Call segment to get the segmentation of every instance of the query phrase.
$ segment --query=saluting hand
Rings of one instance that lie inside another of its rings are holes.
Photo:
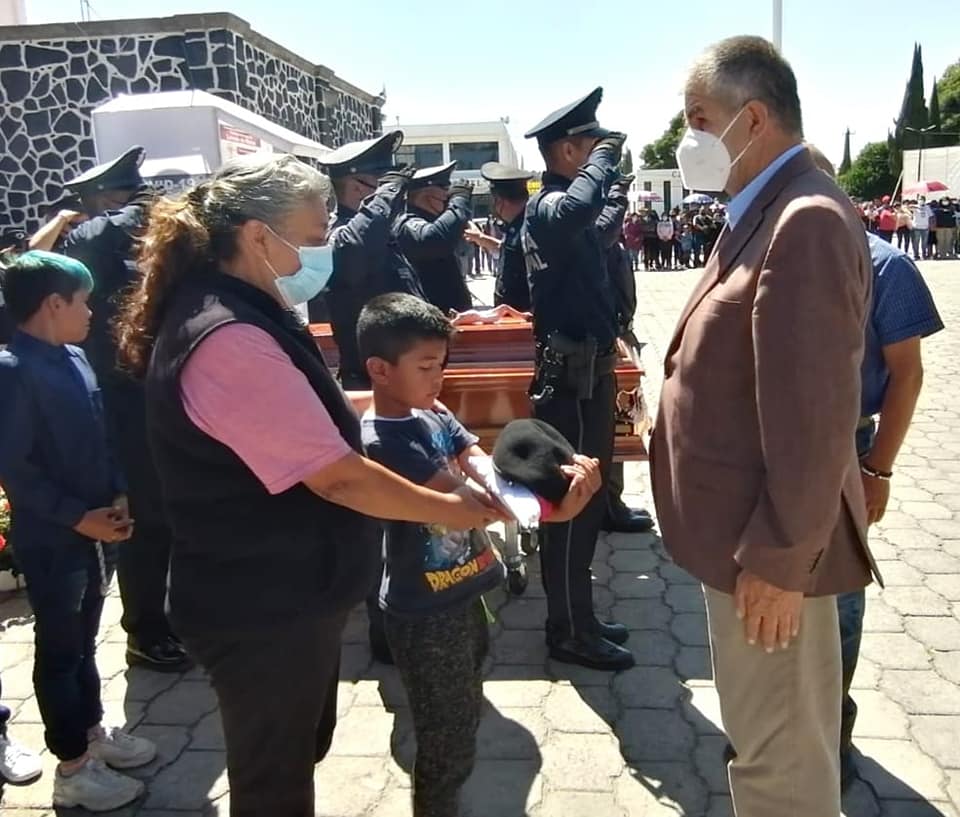
[[[745,635],[749,644],[754,645],[759,641],[767,653],[772,653],[778,645],[783,649],[787,648],[791,640],[798,636],[804,596],[802,592],[784,590],[745,570],[738,575],[734,596],[738,618],[744,621]]]

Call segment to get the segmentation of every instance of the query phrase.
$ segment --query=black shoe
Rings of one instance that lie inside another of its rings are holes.
[[[132,667],[140,667],[158,672],[171,673],[180,673],[188,671],[193,668],[194,664],[179,641],[172,636],[162,641],[151,645],[138,644],[135,640],[128,640],[126,655],[127,664]]]
[[[622,645],[626,643],[629,638],[630,633],[626,626],[617,622],[606,622],[596,619],[596,632],[600,637],[617,645]]]
[[[654,521],[647,510],[638,510],[625,507],[615,512],[607,514],[601,527],[604,531],[622,533],[639,533],[651,531],[654,526]]]
[[[548,638],[549,656],[560,662],[575,664],[598,670],[617,671],[629,669],[635,665],[635,659],[630,651],[594,633],[586,633],[573,637],[555,640]]]

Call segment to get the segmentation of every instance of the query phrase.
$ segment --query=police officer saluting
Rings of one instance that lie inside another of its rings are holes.
[[[66,237],[62,252],[83,262],[93,274],[95,286],[91,299],[91,330],[84,348],[101,387],[107,428],[127,479],[130,514],[136,521],[131,540],[119,548],[117,571],[123,606],[122,624],[127,636],[127,663],[162,672],[181,672],[193,665],[169,627],[165,611],[171,533],[163,511],[159,481],[147,441],[143,386],[119,368],[113,325],[118,310],[117,297],[139,279],[135,261],[135,240],[144,231],[152,198],[138,170],[144,156],[143,147],[132,147],[117,159],[93,168],[66,183],[65,187],[78,196],[88,220],[73,229]]]
[[[417,171],[407,186],[407,211],[397,220],[396,231],[400,249],[412,264],[418,276],[427,300],[445,312],[453,311],[461,312],[471,308],[471,297],[456,253],[472,213],[471,207],[472,187],[466,183],[451,184],[451,174],[457,162]]]
[[[625,136],[600,127],[595,116],[603,91],[599,87],[585,97],[553,113],[524,135],[528,138],[536,137],[547,168],[541,190],[529,200],[521,234],[531,293],[537,351],[531,394],[534,415],[561,431],[577,451],[599,459],[605,479],[612,460],[614,437],[616,340],[618,333],[617,311],[597,222],[605,204],[610,186],[620,177],[617,169]],[[622,646],[629,634],[623,625],[599,621],[594,615],[590,568],[606,505],[606,490],[598,492],[584,511],[571,522],[545,525],[545,540],[540,550],[543,578],[548,601],[547,639],[550,655],[557,660],[605,670],[622,670],[634,665],[633,655]]]
[[[475,228],[466,230],[465,238],[489,252],[498,254],[497,259],[494,299],[494,305],[506,304],[522,312],[530,311],[530,294],[521,242],[521,233],[528,197],[527,182],[535,175],[531,172],[496,162],[487,162],[481,166],[481,176],[489,182],[492,200],[491,213],[504,224],[503,239],[496,239]]]
[[[415,171],[394,166],[394,154],[403,141],[403,132],[396,130],[374,139],[347,144],[324,157],[322,165],[331,178],[337,196],[337,209],[329,240],[333,255],[333,273],[327,292],[309,303],[310,320],[317,321],[327,317],[321,310],[326,307],[340,354],[339,379],[345,389],[367,389],[369,381],[357,347],[356,332],[357,319],[364,304],[375,296],[391,292],[403,292],[425,298],[416,273],[400,251],[392,228],[403,209],[404,191]]]

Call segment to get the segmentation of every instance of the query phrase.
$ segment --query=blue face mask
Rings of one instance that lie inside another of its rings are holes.
[[[297,252],[301,267],[291,275],[279,276],[269,262],[266,263],[276,277],[275,283],[281,295],[290,307],[305,303],[317,296],[326,286],[333,273],[333,262],[332,249],[329,245],[296,247],[267,226],[278,239]]]

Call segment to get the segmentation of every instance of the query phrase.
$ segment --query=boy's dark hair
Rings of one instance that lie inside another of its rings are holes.
[[[428,340],[441,340],[448,341],[454,330],[450,322],[437,307],[415,296],[402,293],[389,293],[372,298],[363,308],[358,318],[357,331],[358,346],[362,361],[377,356],[393,364],[419,341]]]
[[[52,294],[58,294],[66,300],[71,302],[75,293],[81,290],[92,291],[93,279],[89,270],[82,262],[59,254],[34,250],[23,254],[11,261],[0,272],[0,286],[8,313],[16,324],[23,324],[36,313],[45,299]]]

